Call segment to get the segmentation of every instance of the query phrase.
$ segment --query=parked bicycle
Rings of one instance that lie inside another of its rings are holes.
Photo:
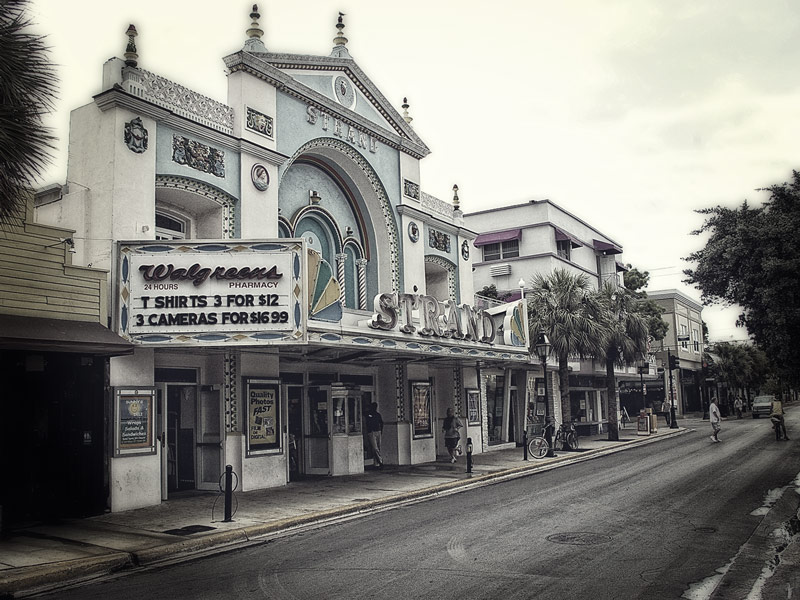
[[[547,423],[543,430],[542,435],[533,437],[528,444],[528,456],[536,459],[540,459],[546,457],[551,445],[547,442],[548,432],[551,439],[554,450],[562,450],[566,448],[573,450],[577,450],[579,446],[577,433],[574,424],[560,425],[557,430],[554,422]]]

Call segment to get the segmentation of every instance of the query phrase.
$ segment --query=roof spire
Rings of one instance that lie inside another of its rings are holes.
[[[135,38],[138,34],[134,25],[130,24],[126,32],[128,39],[128,43],[124,54],[126,66],[133,67],[137,67],[138,61],[138,56],[135,42]]]
[[[342,32],[345,26],[343,22],[343,17],[346,13],[339,12],[338,21],[336,26],[337,30],[337,34],[333,41],[335,43],[331,56],[349,58],[351,57],[346,47],[348,41]]]
[[[403,107],[403,112],[402,116],[406,123],[410,124],[413,119],[414,118],[410,116],[408,112],[409,105],[406,97],[404,97],[403,100],[402,109]]]
[[[458,211],[459,209],[460,211],[460,203],[458,195],[458,189],[459,189],[457,185],[454,185],[452,189],[453,189],[453,200],[454,210]]]
[[[252,7],[252,11],[250,14],[251,22],[250,27],[246,32],[248,38],[245,43],[244,48],[245,50],[253,52],[267,52],[267,50],[261,39],[264,33],[263,29],[260,28],[258,21],[261,15],[258,11],[258,5],[254,4]]]

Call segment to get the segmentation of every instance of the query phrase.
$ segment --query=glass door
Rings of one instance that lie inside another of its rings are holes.
[[[331,415],[332,411],[331,402],[331,391],[329,386],[310,386],[307,391],[307,417],[304,450],[305,473],[310,474],[330,474]]]
[[[197,474],[197,489],[208,490],[217,490],[223,468],[223,447],[224,435],[223,416],[221,408],[221,394],[219,389],[215,389],[211,386],[203,386],[199,393],[197,416],[196,452]]]
[[[288,459],[288,475],[289,481],[297,480],[304,471],[303,452],[304,443],[303,426],[303,387],[298,385],[286,385],[284,389],[284,396],[287,400]]]

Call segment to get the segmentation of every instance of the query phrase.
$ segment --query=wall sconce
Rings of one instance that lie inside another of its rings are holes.
[[[309,190],[309,196],[310,204],[314,205],[319,203],[321,200],[321,198],[316,190]]]

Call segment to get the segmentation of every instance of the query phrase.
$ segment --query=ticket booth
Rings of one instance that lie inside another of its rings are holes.
[[[304,440],[305,473],[310,474],[321,474],[342,475],[364,472],[362,425],[362,393],[359,388],[338,384],[331,385],[311,386],[307,387],[307,417]]]

